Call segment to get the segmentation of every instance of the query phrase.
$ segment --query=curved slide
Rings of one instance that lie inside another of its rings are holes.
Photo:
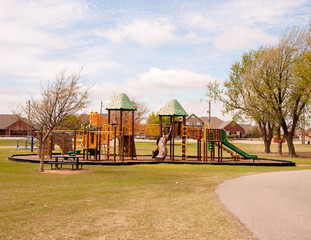
[[[242,150],[237,147],[229,142],[226,138],[226,132],[223,128],[222,130],[222,144],[223,144],[230,149],[236,152],[242,156],[247,159],[256,159],[259,157],[256,155],[251,155],[246,153]]]

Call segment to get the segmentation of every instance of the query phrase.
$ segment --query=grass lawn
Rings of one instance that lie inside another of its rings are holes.
[[[166,165],[106,166],[84,166],[88,171],[72,174],[63,174],[39,173],[39,164],[19,163],[7,160],[8,155],[18,152],[14,149],[8,149],[0,148],[0,193],[1,197],[0,206],[1,221],[0,228],[0,239],[251,239],[251,235],[237,219],[223,207],[214,191],[220,183],[228,179],[261,172],[311,169],[311,166],[297,167],[258,167],[234,166]],[[249,144],[244,144],[242,148],[251,153],[261,153],[263,148]],[[137,150],[143,150],[148,147],[137,144]],[[293,159],[299,161],[311,163],[311,159]],[[154,150],[154,146],[150,145],[149,149]],[[65,172],[61,170],[54,170],[59,173]],[[311,152],[309,148],[302,150]],[[45,170],[50,170],[47,164]]]
[[[17,144],[17,140],[15,139],[1,139],[0,137],[0,146],[15,146],[16,148]]]

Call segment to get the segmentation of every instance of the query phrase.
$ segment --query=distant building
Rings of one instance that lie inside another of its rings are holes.
[[[27,119],[23,118],[19,118],[17,115],[11,114],[0,114],[0,136],[26,136],[35,135],[35,129],[30,126]]]
[[[238,138],[241,138],[245,133],[245,129],[239,125],[239,124],[234,121],[225,121],[216,128],[223,129],[226,131],[226,135],[228,136],[233,135],[237,135]]]
[[[216,117],[211,117],[210,120],[212,128],[223,129],[226,131],[227,136],[235,134],[239,137],[242,137],[246,132],[244,128],[240,125],[234,121],[224,121]],[[199,117],[194,114],[192,114],[186,118],[186,125],[188,126],[192,126],[201,128],[202,127],[204,123],[209,123],[209,117]]]

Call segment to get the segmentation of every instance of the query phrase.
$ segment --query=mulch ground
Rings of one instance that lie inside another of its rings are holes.
[[[230,159],[224,159],[223,158],[222,163],[271,163],[275,163],[275,161],[267,159],[260,159],[256,160],[250,159],[242,159],[238,161],[237,161]],[[198,158],[189,157],[185,160],[182,160],[182,158],[178,156],[175,156],[174,159],[170,159],[169,156],[168,156],[163,163],[178,162],[183,163],[183,162],[188,163],[195,163],[197,164],[202,163],[204,164],[205,162],[201,160],[196,159]],[[115,162],[113,157],[112,155],[108,161],[106,158],[107,157],[102,155],[100,161],[93,158],[89,159],[88,161],[82,160],[79,161],[81,162],[98,163],[98,164],[105,163],[114,163],[112,162],[121,163],[122,161],[123,160],[118,157],[115,158]],[[150,156],[138,156],[133,159],[126,157],[124,158],[124,162],[129,162],[127,163],[136,162],[142,162],[140,163],[149,162],[147,163],[158,162]],[[25,155],[27,156],[22,156],[23,159],[27,159],[31,160],[40,161],[38,155]],[[51,161],[55,160],[48,157],[45,158],[46,161]],[[218,162],[217,158],[214,162],[213,160],[212,163],[216,163]],[[308,153],[310,157],[311,159],[311,153]],[[267,155],[268,159],[269,155]]]

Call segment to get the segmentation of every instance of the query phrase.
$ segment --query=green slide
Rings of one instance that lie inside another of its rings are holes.
[[[227,141],[226,136],[226,132],[223,128],[222,131],[222,143],[227,147],[236,152],[242,156],[247,159],[256,159],[259,157],[256,155],[252,155],[245,153],[245,152],[234,145]]]

